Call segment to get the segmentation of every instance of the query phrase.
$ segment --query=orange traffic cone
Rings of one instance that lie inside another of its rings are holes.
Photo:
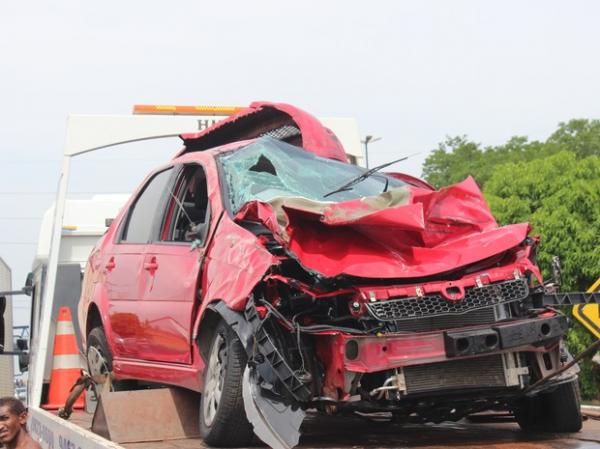
[[[54,341],[53,364],[51,375],[48,397],[48,402],[41,407],[45,409],[55,410],[63,407],[68,396],[71,388],[80,376],[80,362],[76,339],[74,331],[71,313],[69,307],[63,306],[59,310]],[[80,410],[84,408],[84,395],[81,395],[72,407]]]

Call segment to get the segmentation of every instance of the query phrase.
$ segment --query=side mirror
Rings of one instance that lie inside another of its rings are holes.
[[[107,228],[111,226],[114,220],[114,218],[105,218],[105,225]]]
[[[5,341],[4,342],[5,333],[5,329],[4,314],[6,307],[6,297],[2,296],[0,296],[0,353],[1,355],[4,351],[4,347]]]

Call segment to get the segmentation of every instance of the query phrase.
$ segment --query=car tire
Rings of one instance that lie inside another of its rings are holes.
[[[113,358],[108,345],[105,333],[101,326],[96,326],[89,333],[87,339],[86,357],[88,372],[93,376],[106,374],[113,371]],[[121,380],[119,381],[113,380],[112,385],[113,391],[125,391],[135,389],[137,385],[136,380]]]
[[[215,329],[205,365],[204,374],[204,388],[201,396],[199,416],[201,436],[208,445],[218,447],[232,447],[247,446],[251,442],[253,435],[253,429],[246,417],[242,393],[242,381],[243,373],[247,363],[247,357],[244,349],[239,339],[233,330],[223,322],[220,322]]]
[[[514,411],[515,418],[522,429],[526,431],[532,431],[566,433],[579,432],[582,427],[581,403],[579,385],[577,379],[560,385],[552,391],[521,400]]]

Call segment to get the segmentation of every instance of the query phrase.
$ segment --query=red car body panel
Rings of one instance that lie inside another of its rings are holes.
[[[205,269],[206,289],[204,297],[204,304],[217,300],[222,300],[233,310],[242,310],[247,299],[255,286],[262,278],[275,261],[274,257],[262,246],[258,243],[255,236],[248,231],[238,226],[230,220],[228,216],[224,214],[217,232],[214,237]]]
[[[436,191],[424,190],[410,187],[404,203],[389,208],[371,204],[365,199],[329,204],[304,202],[299,206],[296,201],[283,199],[279,204],[248,202],[236,216],[236,220],[255,220],[263,222],[300,261],[304,267],[330,277],[346,274],[358,277],[377,278],[405,278],[426,277],[450,271],[499,254],[518,245],[527,237],[529,226],[525,224],[498,227],[480,191],[471,177],[461,183]]]
[[[423,180],[410,175],[404,173],[390,172],[386,172],[385,174],[405,182],[415,187],[416,187],[428,190],[437,190],[432,185]]]
[[[342,145],[335,134],[325,127],[312,115],[293,106],[283,103],[261,102],[253,102],[248,108],[238,114],[231,116],[200,132],[185,134],[181,136],[186,143],[193,141],[195,145],[203,144],[202,148],[212,148],[238,141],[252,139],[260,136],[264,131],[265,124],[255,122],[261,112],[265,117],[260,117],[261,122],[268,122],[279,120],[283,124],[293,125],[299,129],[301,138],[301,145],[304,149],[322,157],[347,162],[346,154]],[[187,146],[175,156],[178,157],[190,151]]]

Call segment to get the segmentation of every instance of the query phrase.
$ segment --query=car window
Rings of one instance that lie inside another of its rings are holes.
[[[152,177],[134,203],[130,210],[126,225],[122,235],[121,242],[126,243],[148,243],[151,239],[155,215],[159,208],[161,199],[167,187],[172,172],[172,168],[168,169],[158,173]]]
[[[205,172],[201,166],[196,164],[191,164],[185,166],[176,182],[168,204],[166,217],[161,236],[161,241],[186,242],[190,242],[196,239],[189,234],[193,227],[197,227],[208,223],[208,204],[207,185]]]
[[[278,197],[301,197],[316,201],[327,202],[338,202],[352,200],[368,196],[378,195],[385,191],[404,187],[407,183],[380,173],[367,177],[347,188],[339,189],[343,185],[364,173],[367,169],[346,163],[320,157],[310,152],[269,137],[263,137],[241,149],[224,154],[217,159],[223,171],[227,190],[227,198],[231,212],[236,213],[247,202],[255,200],[266,202]]]

